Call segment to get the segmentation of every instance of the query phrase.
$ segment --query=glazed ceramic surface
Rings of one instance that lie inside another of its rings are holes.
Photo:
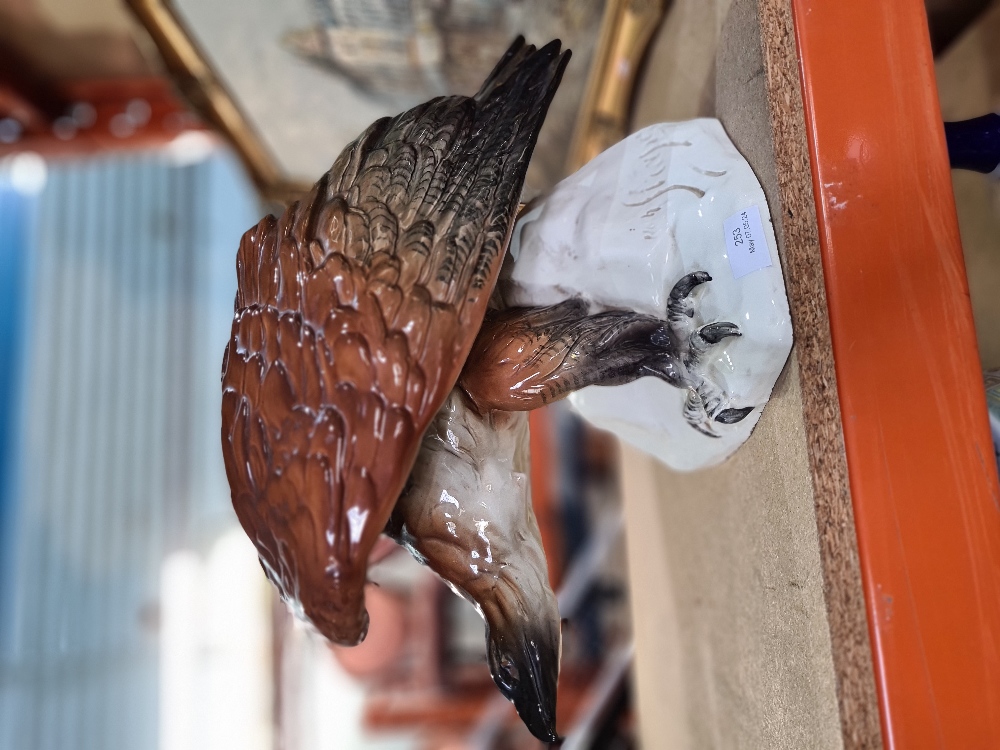
[[[518,39],[474,98],[446,97],[374,124],[346,149],[306,197],[288,207],[279,219],[269,215],[244,235],[237,256],[238,287],[232,333],[223,362],[222,447],[234,508],[268,575],[288,603],[331,641],[350,646],[364,639],[369,619],[363,603],[368,557],[406,483],[427,427],[451,392],[485,314],[499,270],[534,143],[568,57],[556,41],[539,50]]]
[[[561,646],[560,612],[549,582],[544,548],[531,501],[528,412],[493,411],[481,416],[456,387],[430,424],[407,486],[394,507],[386,532],[432,569],[458,594],[471,602],[486,622],[487,659],[494,681],[535,736],[547,742],[555,741],[556,698]]]
[[[722,392],[724,408],[756,407],[739,423],[714,425],[717,438],[695,431],[682,416],[687,392],[650,376],[622,386],[584,388],[568,398],[585,418],[679,470],[691,470],[717,464],[733,453],[749,436],[791,350],[792,330],[775,239],[765,196],[750,166],[734,147],[716,119],[648,126],[606,151],[564,181],[517,223],[511,243],[511,257],[500,279],[504,303],[514,306],[546,306],[577,296],[586,300],[593,311],[622,307],[666,319],[669,294],[675,283],[687,274],[702,270],[712,277],[695,291],[694,326],[725,320],[738,324],[741,335],[716,343],[705,357],[700,373]],[[751,240],[754,254],[746,253]]]

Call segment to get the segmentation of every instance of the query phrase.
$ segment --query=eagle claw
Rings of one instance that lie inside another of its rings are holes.
[[[712,280],[708,272],[696,271],[684,276],[675,284],[668,298],[667,315],[672,337],[676,341],[685,342],[682,357],[686,371],[685,384],[689,388],[683,410],[684,417],[693,428],[710,437],[720,437],[711,423],[734,424],[743,420],[753,411],[754,407],[731,408],[727,406],[728,397],[722,389],[713,382],[703,370],[702,361],[711,347],[729,338],[741,336],[741,331],[735,323],[723,321],[709,323],[695,329],[695,300],[693,294],[696,288]]]

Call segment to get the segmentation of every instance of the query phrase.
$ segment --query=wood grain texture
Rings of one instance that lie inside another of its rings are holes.
[[[916,0],[871,5],[867,0],[794,0],[796,41],[801,59],[802,86],[843,429],[883,733],[887,747],[1000,747],[1000,543],[1000,492],[992,444],[944,132],[938,100],[924,3]]]
[[[640,722],[646,744],[656,747],[878,748],[881,737],[829,325],[812,177],[789,0],[677,0],[663,26],[670,43],[656,44],[653,60],[664,69],[648,76],[638,108],[641,124],[714,112],[761,182],[771,210],[795,331],[793,353],[750,440],[725,465],[687,475],[653,467],[653,480],[642,482],[635,454],[625,481],[632,585],[641,593],[635,597]],[[698,54],[707,48],[715,63],[711,81],[702,82],[712,65]],[[676,629],[657,624],[676,617]]]
[[[790,0],[759,0],[757,9],[761,40],[762,70],[766,82],[772,132],[777,188],[774,216],[796,340],[795,355],[799,366],[804,418],[815,504],[844,748],[878,748],[882,743],[867,618],[860,568],[824,282],[822,260]]]

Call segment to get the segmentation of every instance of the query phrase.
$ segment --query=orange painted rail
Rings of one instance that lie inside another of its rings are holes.
[[[840,400],[884,738],[887,748],[1000,748],[1000,498],[939,107],[924,5],[920,0],[793,0]]]

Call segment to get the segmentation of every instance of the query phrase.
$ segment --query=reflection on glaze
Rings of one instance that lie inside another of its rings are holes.
[[[386,532],[444,579],[455,592],[473,603],[486,621],[487,653],[493,679],[536,737],[552,742],[555,738],[556,687],[560,652],[560,620],[556,600],[549,584],[545,557],[530,498],[527,414],[495,411],[483,418],[467,402],[459,388],[454,390],[428,429],[410,480],[394,509]]]
[[[744,420],[730,424],[712,420],[707,426],[721,437],[711,438],[690,430],[690,389],[669,388],[670,379],[645,377],[614,388],[587,387],[569,396],[570,403],[586,418],[677,469],[693,469],[720,463],[748,438],[791,350],[792,332],[778,254],[765,196],[753,171],[731,143],[718,120],[703,119],[679,123],[665,123],[645,128],[604,152],[562,182],[516,224],[511,244],[511,262],[505,266],[499,287],[507,307],[545,307],[578,297],[593,311],[623,309],[669,321],[670,291],[693,272],[706,272],[713,280],[692,291],[687,323],[697,329],[717,321],[738,321],[740,335],[722,339],[703,355],[697,370],[715,394],[698,393],[703,403],[723,398],[723,409],[757,407]],[[755,205],[759,210],[771,264],[737,279],[730,264],[724,226],[727,219]]]
[[[492,293],[533,146],[568,57],[555,41],[538,52],[518,39],[475,97],[441,97],[394,118],[380,119],[346,149],[305,199],[290,206],[279,220],[270,215],[243,236],[237,257],[238,287],[232,333],[223,361],[223,450],[235,511],[258,551],[264,571],[292,607],[335,643],[354,644],[364,638],[368,622],[363,593],[369,554],[410,472],[425,430],[454,385]]]

